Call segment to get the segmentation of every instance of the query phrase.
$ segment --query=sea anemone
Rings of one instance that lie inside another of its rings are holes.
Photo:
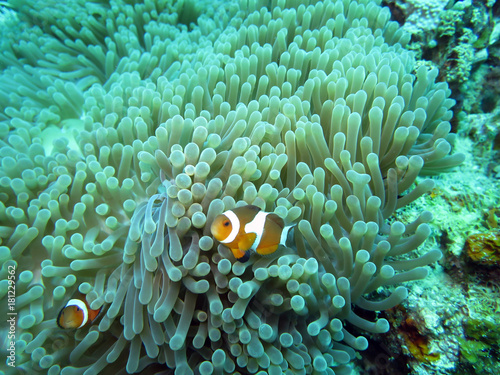
[[[191,374],[349,374],[349,362],[369,344],[363,334],[387,332],[389,325],[385,319],[368,320],[359,315],[359,310],[378,311],[398,305],[408,293],[402,285],[389,292],[381,287],[426,277],[426,266],[441,257],[438,250],[408,257],[430,234],[431,213],[423,211],[414,222],[404,223],[391,219],[394,212],[427,192],[434,184],[429,178],[414,184],[418,174],[438,174],[462,162],[462,154],[451,155],[450,109],[453,104],[447,84],[434,82],[438,72],[421,67],[414,73],[414,55],[404,48],[410,39],[378,1],[146,1],[141,4],[119,0],[108,2],[65,1],[41,2],[12,0],[1,29],[0,122],[0,211],[1,307],[6,317],[9,267],[15,266],[17,327],[15,367],[26,374],[96,374],[102,371]],[[210,225],[215,216],[228,209],[252,203],[283,218],[286,224],[296,224],[289,244],[269,256],[252,255],[247,263],[237,262],[228,249],[211,238]],[[54,322],[60,310],[77,290],[85,295],[92,309],[103,308],[93,325],[75,330],[62,330]]]

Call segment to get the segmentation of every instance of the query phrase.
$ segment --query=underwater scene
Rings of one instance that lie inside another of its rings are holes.
[[[500,21],[500,5],[494,0],[111,0],[5,0],[0,7],[0,375],[92,375],[96,374],[233,375],[385,375],[500,374]]]

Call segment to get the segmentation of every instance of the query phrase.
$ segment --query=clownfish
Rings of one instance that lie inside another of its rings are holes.
[[[67,303],[61,310],[57,318],[57,323],[59,327],[64,329],[81,328],[87,324],[92,323],[101,311],[101,308],[95,310],[91,309],[84,295],[79,296],[81,297],[70,299]]]
[[[285,226],[283,219],[274,213],[269,213],[261,211],[259,207],[252,205],[248,205],[226,211],[215,218],[211,226],[211,233],[215,239],[230,249],[237,260],[241,262],[246,262],[249,258],[252,251],[254,251],[261,255],[266,255],[271,254],[277,250],[280,244],[284,246],[289,231],[292,226]]]

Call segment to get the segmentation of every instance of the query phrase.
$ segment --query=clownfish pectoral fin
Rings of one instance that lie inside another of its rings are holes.
[[[257,237],[255,233],[247,233],[243,236],[241,236],[240,241],[239,239],[238,246],[239,250],[245,252],[251,248],[255,241]]]

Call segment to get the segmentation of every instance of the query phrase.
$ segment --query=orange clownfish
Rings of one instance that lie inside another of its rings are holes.
[[[285,226],[282,218],[275,214],[261,211],[259,207],[252,205],[248,205],[227,211],[215,218],[211,226],[211,232],[215,239],[230,249],[237,260],[241,262],[245,262],[249,259],[251,251],[254,251],[261,255],[266,255],[271,254],[276,251],[280,244],[284,245],[289,231],[292,226]]]
[[[84,295],[82,295],[78,298],[74,298],[69,300],[66,305],[62,308],[57,318],[57,323],[60,328],[68,329],[77,328],[81,328],[87,324],[92,323],[101,311],[101,308],[94,310],[91,309]]]

